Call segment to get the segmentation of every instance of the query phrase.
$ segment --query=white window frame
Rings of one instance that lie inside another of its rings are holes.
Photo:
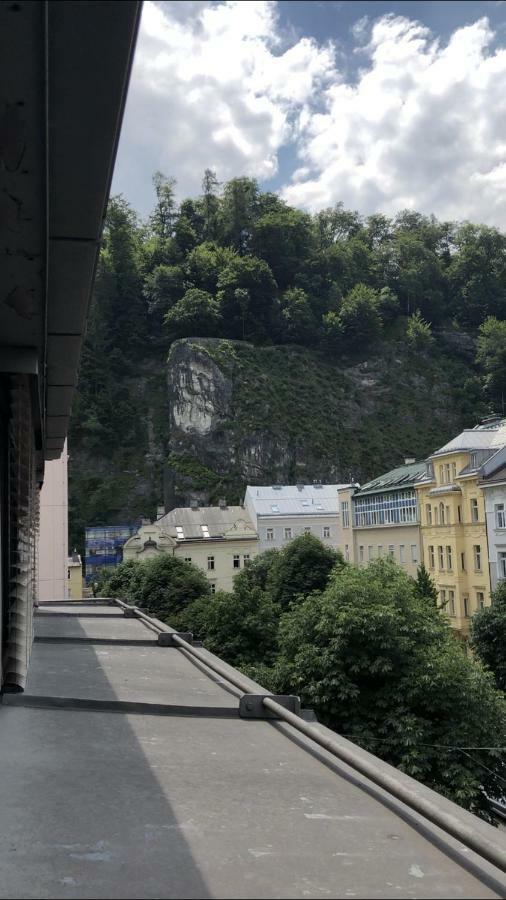
[[[359,547],[359,562],[363,562],[364,560],[364,547],[365,546],[361,545]]]
[[[236,569],[240,569],[240,554],[234,554],[233,557],[233,568]]]
[[[501,530],[506,529],[506,507],[504,503],[496,503],[494,507],[495,517],[495,528]]]
[[[452,589],[448,589],[448,614],[451,616],[455,616],[455,591]]]
[[[311,534],[312,531],[311,526],[305,526],[304,529],[304,534]]]
[[[442,545],[438,545],[438,566],[440,571],[444,571],[444,548]]]
[[[291,540],[293,535],[292,534],[292,528],[290,527],[285,527],[284,530],[284,539],[287,540]]]
[[[473,545],[474,563],[474,567],[476,572],[482,572],[482,554],[481,545]]]
[[[411,561],[413,564],[417,564],[419,555],[418,552],[418,547],[416,544],[412,544],[411,547]]]
[[[452,549],[451,545],[446,545],[446,557],[447,569],[448,571],[452,571],[453,567],[453,556]]]
[[[330,526],[326,525],[327,526],[323,526],[323,538],[326,539],[330,539],[331,535],[330,528]]]
[[[471,521],[473,524],[479,522],[479,511],[478,502],[477,498],[470,498],[471,517]]]
[[[485,597],[484,592],[480,591],[476,591],[476,605],[478,610],[483,609],[485,604]]]
[[[270,527],[271,528],[266,528],[266,541],[269,542],[273,542],[274,540],[274,528]]]
[[[389,558],[394,559],[395,559],[395,545],[389,545],[388,548],[388,554]]]
[[[434,545],[429,545],[428,549],[429,561],[429,568],[433,570],[435,569],[435,549]]]
[[[207,559],[207,567],[208,571],[214,571],[215,569],[215,557],[213,556],[208,556]]]
[[[506,551],[498,551],[498,557],[497,561],[498,571],[498,576],[499,580],[506,579]]]

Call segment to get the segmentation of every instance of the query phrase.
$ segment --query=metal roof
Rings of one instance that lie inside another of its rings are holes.
[[[506,444],[506,419],[492,423],[478,426],[472,429],[467,429],[463,431],[457,436],[433,453],[430,458],[453,452],[481,450],[499,448]]]
[[[368,494],[381,493],[388,491],[410,488],[421,481],[426,471],[426,467],[424,462],[419,462],[404,465],[397,467],[365,484],[354,493],[354,498]]]
[[[138,619],[125,617],[118,608],[92,603],[42,604],[35,619],[36,637],[26,694],[6,694],[0,708],[0,764],[2,791],[0,826],[9,839],[0,843],[0,897],[41,898],[172,898],[336,898],[341,897],[480,898],[505,897],[506,883],[499,870],[364,775],[321,748],[289,724],[263,719],[243,719],[239,714],[240,691],[181,648],[158,646],[156,634]],[[504,834],[318,723],[311,724],[314,733],[335,741],[420,798],[430,802],[485,839],[503,845]],[[203,650],[209,665],[220,660]],[[250,681],[252,694],[266,690]],[[240,673],[220,663],[235,678]]]
[[[238,522],[243,522],[247,529],[251,529],[253,538],[257,536],[246,510],[241,506],[229,506],[227,507],[201,507],[194,509],[188,507],[176,508],[155,521],[156,526],[160,526],[164,532],[175,538],[193,539],[218,538],[222,537]],[[177,527],[183,528],[183,536],[177,533]],[[209,534],[205,535],[202,528],[207,525]]]
[[[338,491],[349,488],[349,484],[317,484],[305,485],[256,486],[247,485],[245,500],[245,506],[250,505],[258,516],[266,516],[271,517],[293,515],[337,515],[339,507],[338,498]]]

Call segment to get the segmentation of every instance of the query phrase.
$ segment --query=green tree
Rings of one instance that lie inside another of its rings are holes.
[[[308,295],[300,288],[295,287],[285,291],[280,301],[281,331],[281,337],[288,341],[303,344],[307,344],[316,340],[318,335],[318,324],[313,312]]]
[[[506,581],[502,581],[492,595],[492,605],[477,611],[471,621],[471,645],[478,658],[493,674],[500,690],[506,691]]]
[[[221,320],[219,303],[208,292],[195,288],[191,288],[184,295],[167,313],[164,320],[172,339],[176,339],[191,336],[214,336],[219,335]]]
[[[439,597],[438,592],[435,584],[430,574],[422,562],[417,571],[416,586],[415,590],[418,597],[430,601],[437,608]]]
[[[342,568],[345,564],[341,553],[325,545],[313,535],[306,533],[298,536],[288,543],[274,560],[267,581],[267,589],[273,601],[283,609],[287,609],[293,602],[313,591],[323,590],[326,586],[331,570]]]
[[[235,257],[219,275],[217,298],[220,302],[222,318],[226,324],[228,337],[259,341],[265,341],[269,333],[274,300],[276,296],[277,286],[270,269],[266,262],[255,257]]]
[[[240,585],[235,587],[233,592],[218,592],[214,595],[197,600],[188,605],[177,621],[179,625],[191,631],[205,642],[206,649],[216,653],[230,664],[241,667],[259,663],[269,665],[273,662],[277,646],[277,630],[280,611],[266,592],[257,587],[246,590]]]
[[[362,346],[366,343],[379,337],[382,325],[382,321],[379,309],[379,302],[377,292],[363,284],[357,284],[344,299],[339,314],[346,346],[352,348]]]
[[[104,567],[101,571],[98,579],[98,595],[108,597],[120,599],[136,605],[141,595],[141,586],[143,578],[143,571],[142,564],[132,560],[128,560],[121,563],[116,567],[108,569]]]
[[[248,178],[238,178],[230,180],[225,186],[220,207],[220,218],[218,227],[223,235],[224,243],[229,245],[241,255],[246,254],[250,250],[253,228],[253,224],[257,214],[257,209],[259,192],[256,180]]]
[[[251,248],[253,253],[267,262],[280,289],[283,290],[291,284],[304,262],[311,252],[313,240],[313,232],[311,218],[301,211],[292,209],[278,199],[278,207],[265,213],[253,222]]]
[[[171,620],[190,603],[200,597],[210,597],[210,586],[204,574],[197,568],[190,563],[179,558],[164,554],[139,564],[142,568],[142,577],[138,593],[138,604],[147,609],[149,613],[161,618],[171,624]]]
[[[406,332],[406,337],[409,344],[413,349],[427,349],[434,341],[431,329],[430,323],[426,322],[421,315],[420,310],[416,310],[414,314],[409,317]]]
[[[506,319],[506,235],[494,228],[466,223],[457,229],[454,238],[456,250],[453,254],[447,273],[447,277],[454,299],[453,308],[458,321],[466,327],[477,328],[488,316],[494,316],[501,320]]]
[[[506,397],[506,321],[500,321],[494,317],[488,317],[479,328],[477,344],[477,353],[476,360],[484,373],[483,382],[488,398],[495,409],[504,413]]]
[[[195,287],[213,294],[216,292],[219,276],[222,270],[232,263],[236,255],[230,248],[224,248],[213,242],[208,241],[199,245],[187,255],[185,267],[188,281]]]
[[[321,721],[459,804],[486,817],[490,813],[486,796],[501,796],[505,772],[506,716],[504,696],[493,687],[491,677],[463,653],[445,620],[433,605],[417,595],[415,582],[391,560],[380,559],[364,567],[345,566],[331,576],[327,589],[293,606],[280,622],[280,653],[277,669],[277,689],[299,694],[304,702],[315,708]]]
[[[206,168],[203,178],[202,185],[202,212],[204,225],[203,230],[205,240],[215,240],[218,236],[218,215],[220,203],[218,195],[220,184],[213,170]]]

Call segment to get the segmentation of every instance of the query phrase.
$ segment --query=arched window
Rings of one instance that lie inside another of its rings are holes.
[[[442,501],[439,505],[439,510],[440,524],[445,524],[445,508],[443,503]]]

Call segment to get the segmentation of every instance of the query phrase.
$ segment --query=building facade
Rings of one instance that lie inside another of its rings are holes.
[[[68,482],[67,467],[68,459],[66,441],[61,457],[46,463],[44,482],[40,492],[39,529],[37,547],[37,598],[42,601],[67,597],[68,517]]]
[[[395,560],[410,575],[415,577],[421,560],[420,520],[415,485],[425,473],[425,464],[409,460],[402,466],[398,467],[359,487],[351,487],[340,492],[339,544],[345,559],[358,565],[364,565],[377,558],[388,556]]]
[[[228,591],[233,590],[233,579],[259,552],[258,536],[243,507],[238,506],[198,507],[195,503],[194,507],[175,509],[152,523],[145,522],[125,544],[123,550],[123,559],[142,561],[167,553],[190,562],[204,573],[210,584],[213,593],[219,590]]]
[[[488,554],[487,518],[485,506],[485,494],[480,485],[480,471],[482,466],[506,441],[506,423],[499,421],[481,425],[465,431],[431,455],[426,462],[426,475],[417,487],[421,517],[421,527],[424,562],[435,582],[439,595],[441,608],[446,611],[451,624],[462,637],[468,638],[471,616],[477,610],[490,604],[491,585]]]
[[[66,596],[72,600],[81,600],[83,596],[83,580],[82,563],[80,555],[75,550],[72,555],[68,557],[67,566],[67,579]]]
[[[91,584],[98,576],[101,570],[117,566],[123,559],[123,548],[125,543],[137,530],[138,524],[129,523],[118,525],[92,526],[85,529],[85,576],[86,584]]]
[[[244,502],[244,506],[258,534],[259,542],[259,553],[271,549],[282,549],[290,540],[303,533],[312,534],[330,546],[337,548],[339,532],[339,508],[338,493],[348,485],[327,485],[316,483],[309,485],[300,483],[296,485],[247,486]]]
[[[487,528],[489,568],[491,587],[493,592],[501,581],[506,580],[506,446],[501,448],[480,467],[478,483],[483,492],[484,497]]]

